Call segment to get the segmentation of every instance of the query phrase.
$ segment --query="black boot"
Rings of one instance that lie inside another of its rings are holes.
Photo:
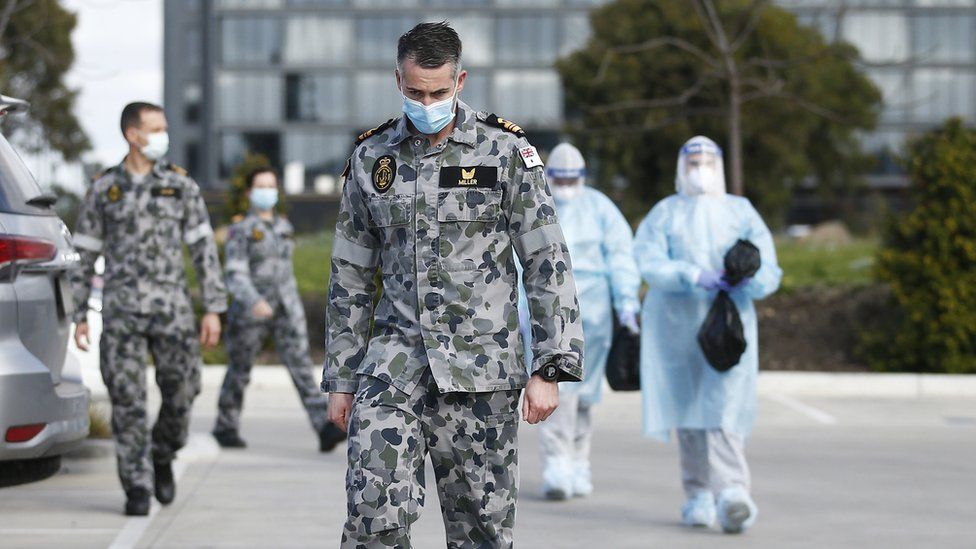
[[[170,504],[175,498],[175,482],[172,470],[171,463],[166,463],[154,462],[155,478],[155,497],[161,504],[166,505]]]
[[[346,439],[347,434],[332,422],[328,422],[319,432],[320,452],[331,452],[338,444]]]
[[[150,495],[147,489],[141,488],[133,488],[126,493],[127,499],[125,506],[125,515],[130,516],[148,516],[150,508]]]
[[[239,435],[237,431],[214,431],[212,434],[220,446],[224,448],[246,448],[247,444]]]

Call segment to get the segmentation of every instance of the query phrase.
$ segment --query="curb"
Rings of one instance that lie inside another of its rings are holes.
[[[858,397],[883,398],[932,398],[937,397],[976,398],[976,375],[960,374],[917,374],[805,372],[761,371],[758,377],[758,394],[763,396],[774,395],[847,398]],[[283,365],[257,365],[252,368],[250,387],[259,389],[263,387],[292,387],[292,381]],[[219,387],[222,382],[226,367],[218,365],[202,366],[202,381],[205,386]],[[107,394],[100,380],[86,377],[85,382],[91,388],[93,402],[108,401]],[[151,367],[147,372],[147,382],[152,383],[154,376]]]

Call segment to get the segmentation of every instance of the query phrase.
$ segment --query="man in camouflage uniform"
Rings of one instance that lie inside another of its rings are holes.
[[[277,202],[278,180],[276,172],[270,168],[258,168],[247,175],[246,186],[251,207],[246,216],[231,225],[225,247],[226,283],[232,298],[228,313],[228,324],[225,337],[225,346],[228,353],[228,366],[218,400],[218,413],[213,435],[222,447],[245,447],[246,443],[239,435],[240,414],[254,356],[261,348],[269,333],[273,332],[276,350],[287,368],[315,430],[319,435],[320,451],[330,451],[345,438],[344,433],[327,419],[327,399],[320,391],[313,374],[309,351],[305,314],[292,268],[292,256],[294,249],[294,229],[286,218],[276,215],[273,208]]]
[[[76,313],[75,343],[84,351],[89,345],[86,315],[95,259],[102,254],[105,258],[100,366],[112,405],[112,427],[116,441],[119,478],[127,495],[126,514],[148,515],[151,492],[163,505],[172,502],[176,492],[170,463],[186,440],[192,402],[200,390],[200,343],[215,345],[219,340],[220,327],[219,314],[226,309],[226,296],[209,216],[197,185],[183,169],[162,161],[168,146],[165,115],[160,107],[146,103],[133,103],[124,108],[120,125],[130,150],[123,162],[96,178],[82,205],[73,241],[81,256],[80,266],[72,275]],[[198,341],[184,267],[182,242],[188,245],[200,281],[206,313],[202,318]],[[150,438],[146,421],[146,350],[153,356],[162,404]]]
[[[431,454],[449,547],[512,547],[518,482],[517,439],[520,393],[526,388],[522,412],[529,424],[544,420],[558,405],[557,381],[578,381],[582,375],[583,334],[568,253],[538,155],[519,127],[455,101],[467,75],[460,68],[460,39],[446,23],[424,23],[399,38],[397,82],[404,95],[405,115],[362,135],[346,168],[332,259],[323,390],[330,392],[330,419],[349,428],[348,515],[341,540],[344,548],[410,547],[409,531],[425,500],[424,458]],[[522,264],[533,326],[534,375],[526,371],[518,326],[516,255]],[[374,310],[377,270],[384,290]]]

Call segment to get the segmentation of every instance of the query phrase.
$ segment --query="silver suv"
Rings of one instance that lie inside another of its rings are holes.
[[[73,304],[67,273],[79,260],[71,244],[69,231],[52,209],[56,200],[52,194],[44,194],[18,155],[4,137],[0,134],[0,469],[11,470],[10,460],[41,460],[51,473],[57,470],[61,454],[79,446],[89,431],[89,392],[82,383],[78,362],[67,350]],[[0,95],[0,116],[28,109],[28,103]]]

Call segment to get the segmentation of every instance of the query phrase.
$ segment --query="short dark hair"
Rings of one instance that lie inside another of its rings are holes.
[[[454,63],[455,75],[460,68],[462,48],[460,37],[447,21],[420,23],[399,38],[397,50],[397,65],[400,69],[404,60],[409,58],[424,68],[438,68],[449,62]]]
[[[157,112],[163,112],[163,108],[155,104],[144,102],[133,102],[126,105],[122,112],[120,124],[123,135],[129,127],[139,127],[141,124],[141,116],[144,111]]]
[[[270,173],[275,176],[276,184],[279,182],[279,177],[278,173],[274,168],[267,166],[253,168],[247,175],[245,181],[245,186],[247,190],[253,189],[252,188],[256,177],[264,173]]]

